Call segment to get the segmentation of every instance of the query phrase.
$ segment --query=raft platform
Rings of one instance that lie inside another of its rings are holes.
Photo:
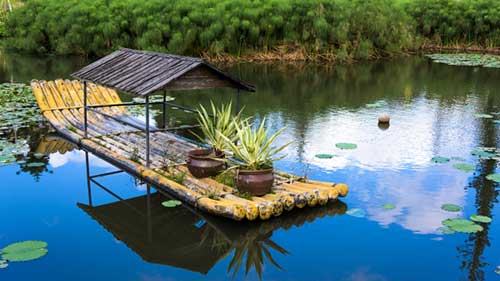
[[[44,116],[62,136],[89,152],[159,188],[163,189],[184,202],[202,211],[236,220],[265,220],[296,208],[326,204],[348,194],[347,185],[313,181],[275,170],[275,182],[271,193],[260,197],[249,197],[240,195],[236,189],[211,178],[198,179],[190,174],[186,165],[186,157],[189,151],[201,147],[197,143],[173,133],[179,129],[191,128],[187,126],[172,128],[166,128],[166,106],[181,108],[191,113],[195,110],[167,102],[166,91],[218,88],[233,88],[237,90],[237,110],[239,106],[240,90],[251,92],[255,91],[254,87],[233,77],[201,59],[167,54],[126,49],[120,49],[71,74],[80,80],[32,81],[31,85],[38,104]],[[150,105],[163,105],[163,127],[159,128],[150,124]],[[127,106],[145,105],[145,122],[133,117]],[[122,102],[117,90],[142,98],[144,102]],[[150,102],[150,97],[161,91],[163,92],[163,100]]]
[[[151,134],[151,166],[146,169],[144,132],[117,121],[118,117],[127,119],[140,125],[140,121],[132,116],[125,107],[106,107],[107,104],[121,103],[120,97],[115,90],[90,83],[88,87],[89,105],[104,106],[100,108],[106,115],[88,111],[88,134],[85,138],[83,119],[82,85],[81,81],[57,80],[55,81],[32,81],[31,85],[39,106],[44,116],[58,133],[80,147],[142,179],[162,188],[182,201],[191,205],[197,209],[236,220],[253,220],[258,219],[265,220],[296,208],[311,207],[325,204],[347,194],[348,190],[346,185],[307,180],[281,172],[276,173],[276,182],[272,193],[261,197],[253,197],[249,200],[238,196],[234,188],[220,183],[210,178],[199,179],[190,175],[185,164],[185,156],[189,150],[198,148],[198,146],[170,132],[154,128]],[[180,173],[186,173],[182,185],[171,179]]]

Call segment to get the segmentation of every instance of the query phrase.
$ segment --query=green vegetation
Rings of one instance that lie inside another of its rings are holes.
[[[236,123],[236,130],[235,139],[238,140],[238,144],[234,144],[234,139],[230,139],[217,130],[217,132],[225,141],[226,145],[236,159],[229,159],[233,167],[242,169],[254,171],[272,168],[274,162],[284,158],[286,156],[276,156],[281,152],[292,142],[290,142],[276,148],[272,146],[273,143],[276,139],[286,128],[282,128],[270,136],[269,130],[264,128],[266,120],[264,117],[257,129],[253,129],[248,120],[244,120]]]
[[[340,149],[345,150],[349,150],[356,149],[357,147],[357,145],[352,143],[337,143],[335,146]]]
[[[450,158],[440,156],[436,156],[432,158],[431,157],[431,161],[435,163],[446,163],[450,161]]]
[[[452,230],[456,232],[469,233],[474,233],[478,232],[483,231],[483,227],[477,224],[476,224],[472,221],[460,218],[450,218],[452,219],[447,219],[442,222],[443,225],[448,227]]]
[[[184,181],[187,175],[187,172],[183,171],[185,172],[176,172],[168,174],[165,174],[165,177],[179,184],[182,184]]]
[[[479,66],[491,68],[500,68],[500,56],[496,55],[480,54],[467,54],[461,53],[459,54],[430,54],[426,56],[430,58],[435,62],[458,66]],[[476,118],[493,118],[493,116],[488,114],[476,114]]]
[[[16,262],[29,261],[37,259],[42,257],[48,253],[47,247],[47,243],[43,241],[22,241],[24,242],[19,242],[11,244],[1,250],[2,259],[11,262]]]
[[[297,59],[319,59],[338,60],[363,59],[389,55],[431,44],[464,44],[475,43],[486,47],[500,45],[500,14],[497,0],[460,1],[456,0],[351,0],[274,0],[270,1],[234,0],[194,0],[174,1],[152,0],[148,1],[128,0],[33,0],[9,14],[5,27],[5,45],[10,48],[29,52],[69,54],[103,55],[120,47],[128,47],[189,55],[204,55],[214,57],[227,54],[241,56],[270,51],[295,54]]]
[[[450,212],[458,212],[462,210],[462,207],[459,206],[454,204],[443,204],[441,207],[442,210]]]
[[[176,207],[182,205],[182,202],[177,200],[170,200],[162,202],[162,204],[164,207],[171,208]]]
[[[473,221],[483,223],[489,223],[493,220],[491,218],[487,216],[477,215],[471,215],[470,219]]]
[[[234,136],[235,138],[236,129],[240,120],[241,111],[235,115],[233,115],[231,102],[218,108],[211,101],[211,113],[208,113],[204,106],[200,105],[197,111],[197,119],[204,137],[200,136],[194,132],[191,132],[203,142],[205,142],[210,145],[215,152],[221,152],[228,148],[225,138],[231,139],[231,143],[235,141]]]
[[[9,130],[16,128],[26,128],[38,125],[43,119],[43,117],[39,109],[31,89],[27,84],[5,83],[0,85],[0,131]]]

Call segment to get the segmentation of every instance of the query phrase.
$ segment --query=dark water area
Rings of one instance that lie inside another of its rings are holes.
[[[337,202],[318,208],[305,208],[262,223],[240,223],[205,215],[188,206],[165,208],[160,205],[169,196],[124,173],[97,178],[99,185],[88,181],[86,170],[93,174],[116,171],[115,167],[98,158],[79,150],[46,128],[17,131],[17,140],[26,140],[31,152],[27,157],[28,162],[44,162],[45,166],[28,168],[24,165],[0,166],[0,248],[19,240],[43,240],[48,242],[49,254],[41,259],[24,263],[11,263],[7,269],[0,269],[0,280],[284,280],[341,280],[364,281],[399,280],[499,280],[500,276],[494,272],[500,264],[499,184],[486,179],[487,174],[496,173],[499,159],[480,159],[470,153],[478,147],[498,147],[500,110],[500,70],[437,64],[419,56],[343,66],[266,64],[245,64],[221,67],[256,86],[257,92],[240,96],[246,114],[266,119],[271,130],[288,127],[277,142],[295,141],[285,150],[288,156],[276,164],[277,168],[317,180],[348,183],[351,194]],[[0,82],[28,82],[32,79],[66,78],[89,61],[80,58],[34,57],[17,54],[1,54]],[[468,218],[472,214],[486,215],[494,220],[480,232],[471,234],[459,233],[444,235],[438,229],[444,219],[456,217]],[[178,104],[190,106],[235,100],[234,90],[213,90],[209,91],[171,93]],[[440,164],[430,161],[433,156],[464,158],[460,161],[473,165],[474,171],[464,172],[453,167],[457,160]],[[194,116],[180,110],[169,109],[169,123],[189,124],[195,121]],[[391,115],[391,126],[383,129],[377,125],[377,117],[384,111]],[[461,212],[451,213],[440,209],[447,202],[464,207]],[[341,142],[356,143],[356,150],[340,150],[334,145]],[[365,214],[361,217],[349,216],[346,210],[360,208]],[[314,156],[321,153],[335,154],[332,159],[319,159]],[[477,118],[474,114],[492,114],[493,119]],[[48,154],[47,158],[35,159],[35,153]],[[386,203],[396,207],[388,211],[381,207]],[[13,133],[1,138],[13,140]],[[381,106],[366,106],[378,102]]]

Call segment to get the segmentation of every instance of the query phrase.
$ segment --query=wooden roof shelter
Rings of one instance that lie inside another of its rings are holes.
[[[163,105],[163,123],[166,130],[166,105],[171,104],[166,101],[166,91],[203,89],[228,87],[237,89],[237,96],[236,107],[238,112],[240,106],[239,102],[240,90],[255,92],[255,87],[245,83],[231,76],[200,58],[188,57],[162,53],[136,50],[123,48],[110,54],[70,75],[83,81],[83,98],[85,138],[88,134],[88,110],[102,115],[146,132],[147,168],[150,164],[150,105],[149,96],[163,90],[163,101],[154,103]],[[88,106],[87,87],[87,82],[89,82],[121,91],[140,97],[145,97],[145,103],[123,103],[109,104],[105,106],[126,106],[144,104],[146,108],[146,123],[144,128],[132,122],[112,116],[95,108],[100,106]]]
[[[199,58],[128,49],[120,49],[72,74],[72,76],[81,80],[85,80],[126,92],[134,95],[141,96],[149,95],[161,90],[186,90],[212,88],[229,87],[254,92],[254,87],[239,80],[220,70],[214,66]]]

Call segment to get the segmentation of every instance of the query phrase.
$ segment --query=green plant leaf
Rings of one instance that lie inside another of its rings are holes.
[[[495,273],[500,275],[500,267],[499,265],[495,271]]]
[[[462,210],[462,207],[459,206],[454,204],[443,204],[441,207],[441,209],[449,212],[458,212]]]
[[[493,115],[487,114],[474,114],[475,117],[478,118],[490,119],[494,117]]]
[[[443,221],[443,225],[447,226],[453,230],[457,232],[468,233],[473,233],[481,231],[483,231],[483,227],[474,223],[474,222],[469,220],[458,218],[450,218],[452,219],[447,219]]]
[[[474,170],[475,168],[476,167],[470,164],[462,163],[456,163],[452,166],[455,168],[464,172],[469,172]]]
[[[391,210],[396,208],[396,206],[392,204],[386,204],[382,205],[382,208],[385,210]]]
[[[484,159],[491,159],[491,158],[496,156],[495,154],[487,151],[485,151],[482,149],[476,149],[471,152],[472,155],[477,156]]]
[[[45,163],[41,162],[32,162],[27,164],[26,165],[26,166],[31,168],[36,167],[41,167],[45,166]]]
[[[446,163],[450,161],[450,158],[438,156],[436,156],[432,158],[431,161],[435,163]]]
[[[490,174],[486,176],[486,179],[493,181],[498,182],[500,183],[500,174]]]
[[[41,153],[34,153],[33,156],[38,159],[40,159],[46,156],[45,154]]]
[[[337,142],[336,147],[344,150],[355,149],[357,148],[357,145],[352,143],[338,143]]]
[[[483,223],[489,223],[493,220],[491,218],[487,216],[477,215],[471,215],[470,219],[473,221]]]
[[[438,228],[437,230],[443,234],[449,235],[450,234],[454,234],[455,232],[454,230],[449,227],[445,226]]]
[[[182,202],[177,200],[168,200],[170,201],[166,201],[162,202],[162,205],[165,207],[169,208],[176,207],[182,204]]]
[[[12,262],[31,261],[42,257],[48,253],[47,247],[47,243],[43,241],[28,240],[28,241],[19,242],[11,244],[1,250],[2,256],[3,259]]]
[[[334,157],[334,155],[330,154],[316,154],[315,156],[316,158],[325,159],[330,159]]]
[[[362,218],[366,216],[366,212],[364,210],[357,208],[353,208],[346,211],[346,213],[347,215],[359,218]]]

